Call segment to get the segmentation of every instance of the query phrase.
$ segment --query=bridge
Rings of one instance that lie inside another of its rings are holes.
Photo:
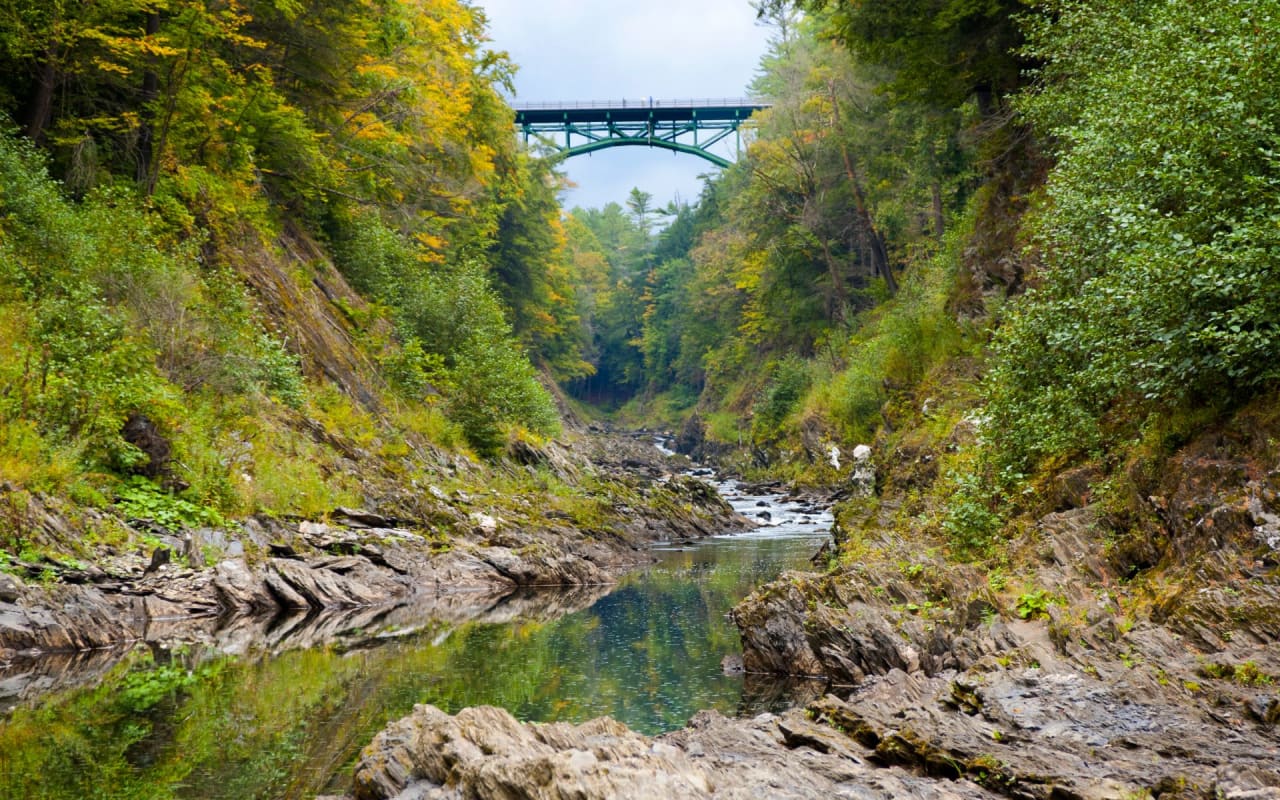
[[[515,121],[527,144],[531,137],[537,137],[565,158],[620,146],[648,146],[696,155],[723,168],[732,162],[709,149],[731,135],[737,137],[740,148],[740,126],[756,111],[768,108],[770,104],[747,98],[724,98],[689,100],[649,100],[530,103],[514,104]]]

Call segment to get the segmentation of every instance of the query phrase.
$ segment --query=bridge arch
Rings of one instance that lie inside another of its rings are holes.
[[[658,140],[612,138],[599,141],[594,141],[567,148],[557,148],[557,152],[564,158],[592,153],[597,151],[616,147],[633,146],[644,146],[670,150],[674,152],[684,153],[700,157],[722,168],[726,168],[733,164],[730,160],[701,147],[683,143]]]
[[[589,101],[515,104],[515,122],[527,143],[532,136],[546,142],[563,159],[614,147],[629,146],[654,147],[701,157],[722,168],[731,165],[730,160],[712,151],[712,147],[729,136],[740,137],[740,127],[754,112],[767,108],[769,104],[747,98],[694,100]]]

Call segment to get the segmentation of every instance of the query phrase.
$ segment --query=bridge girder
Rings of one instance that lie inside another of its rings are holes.
[[[689,101],[592,102],[528,104],[516,107],[516,124],[523,133],[526,143],[535,136],[563,159],[613,147],[630,146],[654,147],[701,157],[722,168],[731,165],[730,160],[709,149],[731,135],[740,136],[740,127],[755,111],[767,108],[768,104],[743,99],[735,100]]]

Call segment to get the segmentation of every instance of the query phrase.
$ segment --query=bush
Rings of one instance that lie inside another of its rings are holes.
[[[361,214],[339,222],[335,236],[340,269],[363,291],[395,310],[401,342],[399,351],[389,356],[385,364],[393,383],[410,397],[416,393],[420,401],[433,387],[445,395],[448,416],[459,425],[471,446],[484,456],[496,455],[505,443],[504,426],[521,425],[543,434],[555,431],[559,420],[549,395],[537,380],[536,372],[515,339],[485,269],[477,262],[465,260],[452,264],[441,264],[422,258],[403,237],[370,214]]]
[[[780,436],[782,427],[788,416],[796,409],[811,383],[806,362],[797,356],[790,355],[774,366],[771,378],[762,395],[753,408],[752,439],[758,443],[769,443]]]
[[[1041,287],[1016,305],[998,337],[989,388],[991,418],[1005,460],[1019,466],[1104,447],[1168,405],[1243,402],[1263,383],[1280,376],[1280,259],[1280,152],[1274,132],[1280,127],[1280,52],[1268,43],[1280,33],[1280,5],[1233,0],[1212,4],[1128,0],[1121,2],[1055,3],[1031,33],[1031,54],[1044,63],[1039,90],[1022,101],[1022,108],[1048,138],[1059,143],[1059,160],[1030,226],[1044,263]]]
[[[972,229],[971,223],[956,226],[948,235],[944,248],[931,258],[917,263],[904,276],[899,292],[892,299],[863,316],[842,353],[842,358],[848,365],[815,392],[814,401],[825,408],[846,441],[869,441],[881,422],[880,412],[889,397],[890,390],[906,390],[917,386],[934,364],[963,352],[966,345],[965,334],[948,311],[947,304],[961,250]]]

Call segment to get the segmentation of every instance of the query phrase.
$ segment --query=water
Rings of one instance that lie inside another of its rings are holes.
[[[347,788],[352,760],[379,729],[424,702],[452,711],[478,704],[502,705],[522,720],[575,722],[606,714],[649,734],[680,728],[697,709],[755,713],[762,702],[754,691],[744,693],[743,676],[724,674],[722,659],[740,653],[737,633],[725,615],[745,595],[786,568],[802,567],[828,537],[831,516],[766,497],[745,496],[730,482],[721,491],[747,516],[768,516],[767,526],[743,534],[655,547],[656,564],[628,576],[616,586],[561,593],[524,593],[497,601],[451,597],[445,607],[402,609],[390,618],[325,618],[289,621],[252,635],[258,646],[243,646],[244,634],[172,650],[142,648],[123,656],[84,657],[45,667],[51,682],[72,676],[79,687],[19,701],[0,725],[0,798],[201,798],[298,797]],[[0,695],[18,679],[0,674]]]

